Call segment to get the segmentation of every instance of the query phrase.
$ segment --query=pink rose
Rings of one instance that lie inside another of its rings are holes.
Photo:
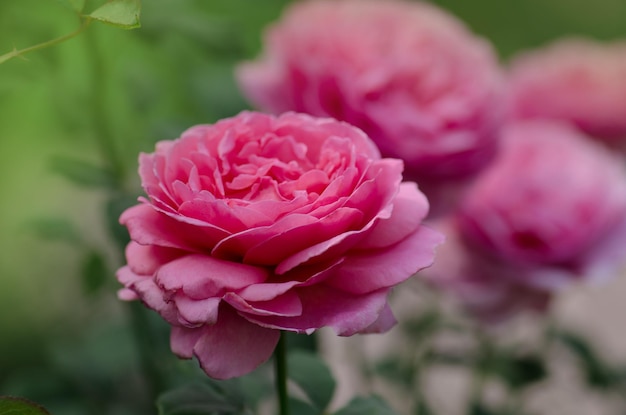
[[[626,41],[603,44],[583,39],[565,39],[553,43],[542,49],[526,52],[513,59],[510,72],[511,104],[515,116],[519,118],[550,118],[571,122],[588,134],[604,140],[615,145],[624,145],[626,140]]]
[[[457,216],[459,231],[466,244],[476,252],[512,269],[510,276],[520,282],[531,286],[552,289],[574,279],[594,279],[612,276],[624,262],[623,248],[626,243],[626,178],[622,164],[615,155],[566,124],[546,121],[527,121],[510,125],[504,132],[501,151],[494,163],[484,170],[466,194]]]
[[[456,18],[425,2],[358,0],[316,0],[296,3],[287,9],[281,21],[272,26],[266,34],[264,54],[255,62],[244,63],[238,68],[237,77],[244,94],[258,107],[276,113],[292,110],[319,116],[330,116],[360,127],[373,139],[384,155],[404,159],[406,167],[405,178],[418,180],[421,187],[429,180],[462,176],[481,168],[494,152],[494,141],[503,118],[503,86],[501,73],[491,46],[484,40],[476,37]]]
[[[550,303],[552,295],[548,290],[524,284],[517,276],[518,268],[504,262],[497,261],[472,249],[462,237],[456,221],[452,216],[438,221],[432,226],[446,235],[446,242],[437,251],[437,260],[431,268],[424,272],[423,278],[442,293],[449,296],[458,303],[475,318],[484,323],[493,324],[504,322],[519,314],[531,312],[542,313],[546,311]]]
[[[208,376],[226,378],[243,375],[269,358],[279,338],[279,330],[309,333],[328,325],[340,335],[385,331],[396,323],[386,301],[390,289],[433,262],[433,248],[442,241],[441,235],[421,225],[429,204],[414,183],[401,183],[403,166],[400,160],[381,159],[378,150],[363,132],[345,123],[292,113],[275,117],[257,113],[245,112],[212,125],[199,125],[188,130],[177,140],[158,143],[155,153],[140,155],[140,175],[148,198],[121,214],[121,223],[127,226],[132,240],[126,251],[128,265],[118,270],[118,279],[124,286],[119,297],[129,300],[138,298],[172,324],[171,345],[173,352],[186,359],[195,355]]]

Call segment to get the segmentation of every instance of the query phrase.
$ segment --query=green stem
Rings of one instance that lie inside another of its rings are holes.
[[[492,362],[493,351],[491,346],[490,339],[488,338],[480,325],[475,325],[474,330],[478,345],[477,358],[473,372],[472,382],[470,390],[470,397],[469,405],[470,411],[475,410],[472,408],[482,405],[485,385],[487,379],[487,373]]]
[[[85,18],[79,28],[75,31],[57,38],[19,50],[15,49],[10,52],[0,55],[0,64],[1,64],[13,58],[35,51],[61,43],[74,37],[80,34],[88,27],[91,22],[91,18]]]
[[[87,52],[92,68],[93,81],[91,86],[93,87],[91,96],[93,113],[92,118],[96,140],[104,159],[113,175],[117,187],[122,193],[124,189],[125,166],[116,148],[114,138],[107,115],[106,94],[106,80],[105,63],[102,58],[95,31],[89,31],[86,36],[87,46]]]
[[[146,311],[142,304],[138,302],[130,302],[127,306],[135,344],[139,358],[139,362],[145,383],[148,403],[153,403],[161,392],[164,390],[165,383],[161,372],[155,363],[158,358],[158,350],[156,349],[158,342],[150,325],[146,315]]]
[[[287,388],[287,360],[286,333],[281,332],[279,341],[277,345],[274,353],[276,384],[278,397],[279,415],[289,415],[289,410]]]

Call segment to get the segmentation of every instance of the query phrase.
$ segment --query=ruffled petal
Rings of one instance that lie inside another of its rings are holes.
[[[181,290],[186,295],[193,299],[203,299],[223,295],[225,291],[241,289],[247,286],[264,282],[269,276],[267,269],[239,263],[221,260],[207,255],[191,254],[170,262],[160,268],[156,276],[157,283],[167,291]]]
[[[155,245],[192,251],[198,251],[210,249],[220,240],[228,236],[228,232],[205,224],[187,223],[192,218],[178,217],[172,217],[170,213],[163,212],[146,203],[142,203],[126,210],[120,217],[120,223],[128,228],[132,240],[142,245]]]
[[[249,301],[234,293],[228,293],[224,296],[224,300],[240,312],[248,314],[263,315],[290,316],[288,317],[299,316],[302,312],[302,304],[297,294],[293,291],[289,291],[268,301],[259,301],[255,302]]]
[[[302,315],[295,317],[267,316],[260,316],[244,315],[245,318],[262,326],[275,329],[292,331],[309,334],[322,327],[329,326],[340,336],[350,336],[363,331],[376,322],[382,313],[387,301],[388,290],[385,289],[363,295],[352,295],[328,286],[318,284],[297,290],[303,306]]]
[[[398,242],[405,238],[417,229],[427,214],[429,206],[426,197],[418,189],[416,184],[412,182],[405,182],[400,185],[400,189],[398,194],[393,202],[393,211],[389,218],[379,220],[366,239],[359,244],[359,248],[364,249],[384,247],[389,246]]]
[[[397,321],[393,313],[389,304],[386,304],[380,314],[378,319],[372,324],[360,332],[361,334],[378,333],[384,333],[388,331],[396,325]]]
[[[212,325],[207,325],[197,328],[173,327],[171,333],[171,345],[172,351],[182,358],[190,358],[193,354],[197,357],[202,368],[208,376],[217,379],[227,379],[244,375],[252,371],[270,357],[278,342],[280,335],[279,331],[261,327],[242,318],[231,309],[225,307],[220,309],[219,321]]]
[[[361,251],[348,255],[344,262],[326,282],[336,288],[355,294],[362,294],[393,286],[403,282],[421,269],[432,265],[435,255],[435,247],[443,242],[444,238],[442,234],[427,227],[422,226],[414,233],[400,242],[388,248],[370,251]]]

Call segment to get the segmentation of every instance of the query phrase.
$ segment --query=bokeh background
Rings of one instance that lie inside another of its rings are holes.
[[[140,194],[136,173],[137,153],[151,150],[157,140],[176,138],[185,128],[235,114],[248,106],[235,86],[232,69],[237,62],[256,56],[263,27],[277,18],[288,0],[148,0],[142,3],[141,29],[127,31],[95,22],[81,35],[67,42],[0,64],[0,296],[0,394],[34,394],[58,414],[82,413],[84,401],[98,402],[112,396],[98,388],[124,372],[124,363],[132,360],[132,345],[124,328],[125,312],[115,298],[116,284],[113,273],[122,260],[113,245],[105,218],[116,212],[106,191],[78,185],[63,176],[87,174],[74,160],[100,165],[107,164],[101,143],[107,139],[118,158],[118,170],[128,194]],[[477,33],[492,41],[504,61],[519,50],[536,47],[563,35],[582,35],[604,40],[626,37],[626,0],[441,0],[434,2],[461,18]],[[0,1],[0,54],[45,41],[75,30],[79,23],[76,15],[59,1],[49,0]],[[626,313],[626,307],[601,311],[608,304],[619,304],[623,290],[606,288],[601,292],[575,292],[564,308],[576,324],[586,327],[600,339],[608,338],[607,353],[619,349],[619,334],[625,326],[599,330],[607,314]],[[132,408],[101,406],[90,413],[132,414]],[[102,2],[87,1],[87,10]]]

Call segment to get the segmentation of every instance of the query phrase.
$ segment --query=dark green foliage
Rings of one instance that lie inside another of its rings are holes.
[[[49,412],[39,405],[22,398],[0,396],[0,415],[49,415]]]
[[[390,408],[381,398],[375,396],[373,397],[358,397],[349,402],[347,406],[334,413],[334,415],[397,415],[397,413]]]
[[[335,386],[335,381],[328,367],[323,363],[319,357],[313,354],[300,351],[289,353],[287,365],[289,378],[299,386],[305,394],[313,406],[321,413],[329,404],[334,392]]]

